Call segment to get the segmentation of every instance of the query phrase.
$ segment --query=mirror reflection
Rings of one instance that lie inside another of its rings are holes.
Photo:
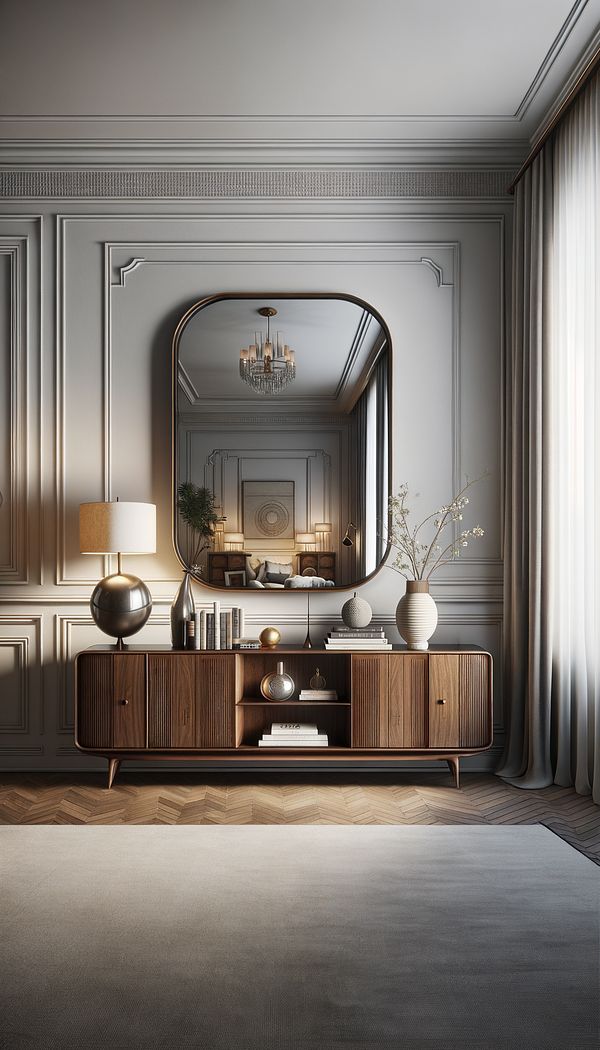
[[[367,304],[351,297],[320,295],[265,295],[216,296],[195,304],[180,321],[174,339],[174,537],[177,554],[185,566],[195,560],[194,575],[209,585],[266,591],[305,588],[349,588],[371,575],[385,559],[388,487],[390,470],[389,432],[391,349],[386,325]],[[188,499],[195,494],[214,509],[204,543],[176,504],[184,483]]]

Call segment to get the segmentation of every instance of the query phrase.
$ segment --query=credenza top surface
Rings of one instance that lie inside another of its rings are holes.
[[[482,646],[461,643],[453,645],[431,644],[427,650],[413,650],[402,644],[393,644],[391,650],[347,649],[327,649],[323,646],[314,646],[310,649],[295,645],[281,644],[274,648],[247,649],[191,650],[175,649],[167,645],[129,645],[119,650],[115,645],[101,644],[90,647],[82,651],[87,653],[140,654],[148,653],[157,654],[190,655],[203,656],[225,654],[262,654],[266,655],[293,654],[309,656],[317,654],[322,655],[371,655],[380,655],[391,652],[418,655],[437,654],[484,653],[490,655]]]

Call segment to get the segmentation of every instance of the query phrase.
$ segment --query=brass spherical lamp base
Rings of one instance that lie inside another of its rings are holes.
[[[152,598],[149,590],[142,580],[131,574],[117,573],[106,577],[97,584],[91,596],[90,605],[92,616],[96,624],[104,633],[117,638],[117,648],[123,648],[123,638],[133,635],[143,627],[149,618],[152,607]]]

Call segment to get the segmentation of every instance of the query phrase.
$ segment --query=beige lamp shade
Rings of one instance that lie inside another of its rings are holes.
[[[305,548],[313,549],[316,542],[316,536],[314,532],[308,532],[304,533],[296,533],[296,544]]]
[[[326,549],[327,537],[332,531],[332,524],[329,522],[319,522],[314,524],[314,530],[319,540],[320,551]]]
[[[100,554],[120,553],[125,554],[148,554],[156,552],[156,508],[154,504],[116,501],[118,502],[100,502],[80,504],[80,552]]]
[[[225,532],[223,535],[223,539],[226,550],[243,550],[245,540],[244,539],[244,535],[241,533]]]

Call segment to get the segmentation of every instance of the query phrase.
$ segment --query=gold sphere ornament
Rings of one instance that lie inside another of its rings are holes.
[[[277,628],[271,626],[267,627],[260,633],[259,638],[262,646],[266,648],[275,648],[279,643],[281,639],[281,633]]]

